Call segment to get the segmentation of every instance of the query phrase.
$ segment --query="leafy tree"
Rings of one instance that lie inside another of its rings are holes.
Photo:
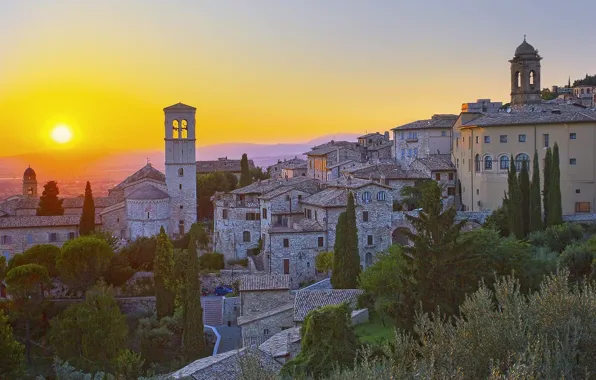
[[[155,236],[150,237],[140,237],[131,242],[120,250],[120,254],[121,254],[127,257],[131,267],[136,270],[149,271],[153,270],[153,266],[157,245],[157,240]]]
[[[551,100],[556,99],[558,95],[555,93],[550,91],[550,89],[546,88],[544,88],[541,92],[541,98],[544,100]]]
[[[112,367],[121,350],[126,348],[128,335],[128,328],[126,322],[126,318],[121,312],[110,288],[100,284],[87,292],[83,302],[71,305],[57,317],[51,320],[50,341],[58,357],[73,363],[76,367],[89,371],[107,370]]]
[[[570,280],[575,282],[583,280],[585,278],[592,279],[594,272],[594,268],[593,264],[596,257],[596,241],[593,237],[590,242],[582,243],[575,243],[568,246],[565,249],[561,254],[559,258],[561,264],[569,269],[570,275]]]
[[[204,356],[206,353],[206,347],[204,339],[203,324],[203,310],[200,302],[201,294],[201,285],[199,277],[200,268],[198,258],[196,237],[198,226],[196,223],[191,228],[191,236],[188,251],[188,258],[185,273],[184,300],[184,316],[183,339],[183,344],[185,356],[188,361],[192,361]]]
[[[532,179],[530,186],[529,213],[529,232],[538,231],[543,228],[542,217],[542,211],[540,193],[540,178],[538,153],[535,151],[533,159]]]
[[[110,265],[104,276],[105,281],[110,285],[115,286],[121,286],[127,282],[135,273],[135,270],[130,267],[127,257],[121,254],[115,254],[110,261]]]
[[[407,210],[413,210],[420,207],[420,203],[422,198],[422,192],[426,186],[431,186],[430,183],[435,181],[425,180],[416,181],[414,186],[405,186],[400,190],[400,194],[402,198],[401,203],[407,207],[403,207]]]
[[[441,192],[440,186],[433,181],[431,185],[424,188],[421,203],[422,209],[417,216],[406,215],[416,232],[405,231],[406,236],[414,243],[410,246],[403,247],[404,252],[409,259],[405,276],[408,280],[403,283],[403,296],[401,310],[404,314],[404,322],[411,321],[415,310],[421,302],[424,311],[435,310],[438,306],[443,310],[451,314],[457,311],[457,307],[466,291],[463,285],[467,283],[465,270],[468,265],[469,258],[463,246],[458,240],[460,233],[465,221],[455,222],[456,212],[454,206],[442,211]]]
[[[523,160],[521,170],[519,176],[520,201],[521,209],[521,217],[523,233],[524,238],[529,232],[530,228],[530,182],[528,168],[527,166],[528,164],[526,160]]]
[[[41,216],[49,216],[64,215],[64,209],[62,204],[63,200],[58,198],[59,193],[59,189],[56,181],[50,181],[44,185],[44,189],[40,198],[39,204],[37,210],[36,215]]]
[[[208,253],[204,253],[199,256],[199,266],[202,271],[217,271],[221,270],[225,268],[224,255],[219,253],[213,252]]]
[[[104,240],[89,236],[83,236],[65,243],[62,248],[61,253],[57,261],[57,267],[60,273],[60,277],[73,289],[85,291],[95,283],[106,271],[109,267],[114,254],[110,247]]]
[[[550,226],[542,231],[536,231],[528,236],[528,241],[534,246],[538,247],[542,246],[546,247],[551,251],[559,253],[563,251],[568,246],[575,242],[583,240],[584,232],[582,226],[576,223],[563,223],[565,224]]]
[[[250,171],[249,163],[248,160],[247,155],[246,153],[242,155],[240,166],[241,164],[241,174],[239,184],[240,187],[244,187],[250,185],[252,182],[252,177]]]
[[[255,167],[250,170],[250,171],[253,181],[264,180],[270,178],[270,174],[266,171],[265,171],[260,167]]]
[[[512,156],[511,156],[508,174],[508,185],[507,202],[508,220],[509,230],[511,234],[520,239],[524,237],[523,221],[521,211],[521,194],[516,171],[516,164]]]
[[[562,214],[561,194],[560,185],[559,151],[558,145],[555,141],[553,148],[552,158],[550,182],[548,183],[549,187],[549,204],[548,221],[547,225],[557,225],[563,223]]]
[[[31,349],[30,322],[34,316],[41,312],[41,305],[44,299],[44,286],[50,282],[46,267],[36,264],[26,264],[14,268],[8,271],[6,275],[6,281],[12,304],[21,317],[24,318],[26,325],[26,354],[28,363],[31,364]]]
[[[119,250],[120,246],[120,238],[119,238],[111,233],[112,232],[105,230],[99,229],[94,231],[91,235],[91,236],[96,237],[105,241],[109,245],[112,250],[112,251],[116,252]]]
[[[58,277],[58,271],[56,267],[56,261],[60,253],[60,248],[50,244],[39,244],[28,249],[23,253],[14,255],[8,263],[8,270],[9,270],[18,266],[28,264],[38,264],[46,268],[50,277]]]
[[[95,208],[94,201],[91,188],[89,180],[87,181],[85,191],[82,214],[79,226],[79,232],[80,236],[90,235],[94,232],[95,228]]]
[[[209,236],[207,232],[202,224],[197,223],[195,227],[195,232],[194,232],[197,245],[198,248],[203,250],[207,248],[209,244],[210,240]]]
[[[337,366],[352,366],[358,347],[358,341],[351,324],[350,310],[348,304],[338,305],[326,306],[308,313],[301,331],[301,352],[282,368],[282,374],[286,376],[298,377],[302,375],[309,375],[317,379],[329,373]]]
[[[398,296],[402,291],[404,278],[406,271],[407,260],[403,253],[402,247],[397,245],[392,245],[388,250],[377,255],[377,260],[360,274],[359,281],[359,287],[374,298],[375,308],[381,316],[387,314],[394,318],[398,318],[399,302]]]
[[[549,214],[551,207],[550,194],[550,184],[552,181],[552,151],[550,147],[548,147],[545,156],[543,172],[544,182],[542,196],[543,196],[544,218],[544,223],[543,223],[545,227],[549,226]]]
[[[115,360],[115,369],[119,380],[135,380],[141,377],[143,370],[144,361],[139,353],[126,349],[125,350],[121,350]]]
[[[575,80],[573,84],[573,87],[582,85],[587,86],[596,86],[596,75],[589,75],[587,73],[584,79]]]
[[[326,273],[328,275],[331,270],[332,270],[334,261],[333,254],[333,252],[321,252],[316,256],[315,261],[315,267],[318,272]]]
[[[154,277],[156,296],[156,304],[157,318],[160,319],[166,316],[173,315],[175,307],[175,288],[173,276],[174,258],[173,247],[163,227],[161,227],[159,235],[157,237],[157,247],[153,266],[154,270]]]
[[[20,379],[24,373],[23,369],[24,355],[23,356],[24,346],[17,341],[13,335],[12,328],[7,317],[2,310],[0,310],[0,352],[2,353],[0,356],[0,378],[7,379]]]
[[[360,272],[360,258],[358,246],[358,234],[356,222],[355,205],[353,194],[349,192],[348,197],[346,211],[340,214],[336,228],[336,237],[333,258],[333,270],[331,280],[334,289],[355,289],[357,286],[358,276]]]
[[[217,192],[228,192],[234,190],[238,183],[237,177],[231,173],[225,172],[215,172],[200,176],[197,179],[197,189],[198,219],[202,220],[206,218],[213,219],[213,203],[210,198]],[[184,248],[188,247],[187,243]]]
[[[509,233],[508,215],[506,201],[504,198],[502,206],[496,209],[486,218],[485,222],[484,227],[498,231],[501,236],[505,237],[509,236],[510,232]]]

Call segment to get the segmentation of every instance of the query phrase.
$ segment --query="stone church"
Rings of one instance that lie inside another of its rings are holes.
[[[107,196],[94,198],[96,209],[96,224],[103,230],[108,231],[124,240],[134,240],[143,236],[151,236],[157,234],[163,225],[170,236],[179,236],[188,231],[197,218],[196,188],[195,129],[195,108],[184,104],[178,103],[164,109],[165,173],[161,172],[148,163],[109,191]],[[30,167],[24,171],[22,194],[10,197],[0,204],[0,249],[3,255],[8,258],[36,244],[50,243],[61,246],[65,241],[76,238],[83,204],[84,197],[63,198],[64,216],[35,216],[39,201],[38,185],[35,171]]]

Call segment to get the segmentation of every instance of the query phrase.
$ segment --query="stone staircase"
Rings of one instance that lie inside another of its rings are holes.
[[[206,297],[201,297],[201,304],[203,308],[203,322],[205,325],[216,326],[223,325],[223,297],[217,296],[210,296]]]

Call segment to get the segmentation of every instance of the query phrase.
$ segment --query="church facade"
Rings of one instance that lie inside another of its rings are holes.
[[[96,209],[96,225],[103,230],[108,231],[126,241],[157,234],[162,226],[172,236],[180,236],[188,231],[197,218],[196,185],[196,159],[195,108],[184,104],[178,103],[164,109],[165,173],[161,172],[148,163],[109,191],[107,196],[94,198]],[[38,187],[35,171],[29,166],[23,176],[23,192],[19,195],[12,196],[0,204],[0,253],[8,258],[29,248],[34,245],[48,243],[60,246],[66,241],[76,238],[83,204],[84,197],[63,198],[64,215],[56,216],[37,216],[36,212],[39,202]]]

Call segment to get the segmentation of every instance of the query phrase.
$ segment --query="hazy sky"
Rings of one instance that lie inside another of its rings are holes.
[[[49,148],[48,130],[62,122],[75,129],[76,143],[83,148],[116,149],[158,149],[163,147],[163,107],[180,101],[197,107],[198,145],[226,142],[291,142],[339,132],[381,131],[437,113],[458,113],[462,103],[484,97],[507,102],[509,95],[509,61],[524,35],[542,54],[543,88],[596,72],[594,15],[596,2],[592,0],[557,1],[503,0],[498,2],[457,0],[228,0],[154,0],[1,0],[0,5],[0,124],[3,134],[0,156]]]

